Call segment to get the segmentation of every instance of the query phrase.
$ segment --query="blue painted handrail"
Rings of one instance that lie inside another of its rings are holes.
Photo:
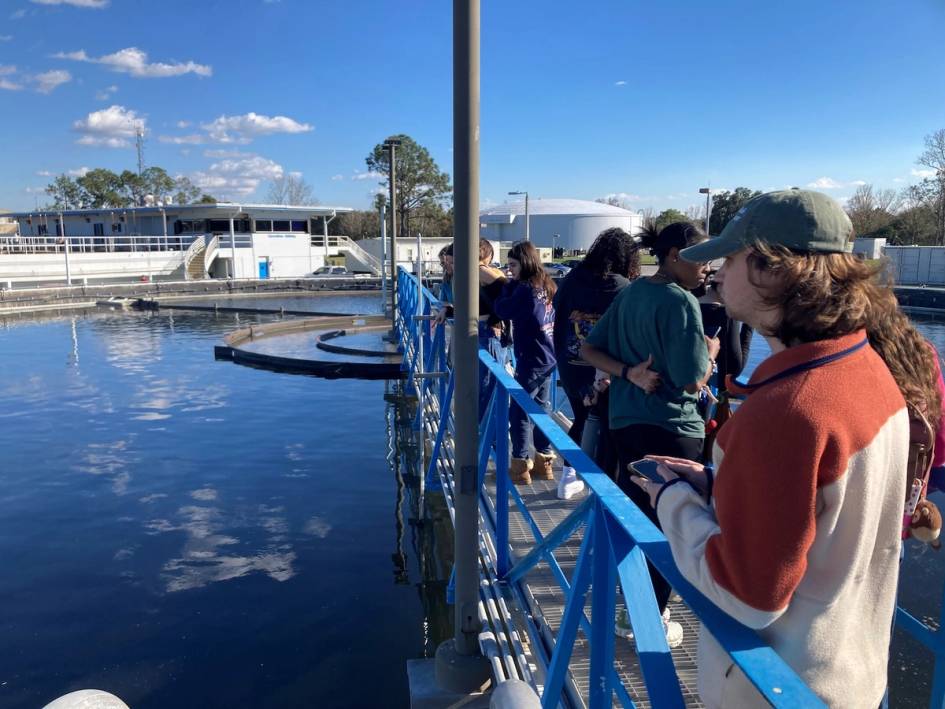
[[[564,614],[549,658],[537,642],[536,652],[547,667],[542,706],[557,707],[564,691],[575,635],[580,628],[590,642],[590,708],[610,707],[614,694],[622,706],[634,706],[626,688],[622,686],[614,667],[614,622],[618,579],[626,603],[649,700],[654,707],[683,707],[682,689],[666,641],[646,562],[657,568],[770,704],[777,707],[816,707],[824,704],[780,657],[754,631],[732,619],[687,582],[678,571],[664,535],[560,427],[484,349],[479,352],[480,362],[492,372],[497,386],[482,427],[480,446],[480,480],[491,456],[496,464],[496,505],[490,524],[494,528],[495,572],[523,604],[525,579],[529,570],[542,560],[549,564],[567,599]],[[519,559],[512,558],[509,542],[509,500],[510,495],[529,523],[531,515],[508,476],[508,413],[510,405],[519,406],[582,478],[590,491],[587,500],[544,537],[532,520],[529,525],[536,540],[535,547]],[[435,476],[443,439],[450,425],[450,408],[454,387],[442,330],[430,337],[428,322],[414,320],[420,298],[427,313],[436,309],[440,302],[412,275],[400,268],[398,279],[399,309],[398,326],[401,333],[405,366],[415,372],[417,339],[424,338],[424,359],[450,376],[437,387],[420,386],[424,393],[436,398],[440,412],[432,456],[426,477],[429,484]],[[569,582],[554,557],[554,550],[579,530],[584,530],[581,551]],[[591,621],[584,611],[588,592],[591,600]],[[482,485],[479,490],[485,504],[487,493]]]

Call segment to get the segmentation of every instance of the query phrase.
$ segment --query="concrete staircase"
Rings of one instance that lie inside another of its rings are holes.
[[[203,237],[197,237],[189,248],[185,257],[185,280],[204,280],[207,276],[207,270],[205,241]]]

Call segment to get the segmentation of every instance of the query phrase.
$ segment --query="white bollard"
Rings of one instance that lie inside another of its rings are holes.
[[[528,683],[518,679],[511,679],[501,683],[493,690],[490,701],[490,709],[540,709],[542,703],[534,690]]]

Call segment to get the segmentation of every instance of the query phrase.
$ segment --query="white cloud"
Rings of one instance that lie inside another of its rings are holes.
[[[351,178],[352,180],[357,181],[382,179],[385,177],[380,173],[372,171],[361,172],[355,171],[354,175]]]
[[[20,90],[24,87],[22,85],[12,80],[4,77],[11,77],[18,71],[15,65],[0,65],[0,90]]]
[[[96,9],[102,9],[108,6],[110,0],[31,0],[34,4],[49,5],[68,5],[76,7]]]
[[[183,129],[190,127],[193,124],[189,121],[181,120],[176,122],[176,127]]]
[[[203,155],[206,157],[216,159],[236,158],[245,157],[253,157],[255,153],[251,153],[238,150],[208,149],[203,151]]]
[[[0,35],[0,42],[7,42],[12,40],[13,39],[13,35]]]
[[[344,180],[344,176],[340,174],[336,174],[331,177],[331,181],[340,181]]]
[[[614,86],[620,87],[624,86],[628,83],[624,80],[619,80],[614,83]]]
[[[609,193],[601,199],[608,200],[615,198],[621,202],[635,202],[643,200],[640,195],[622,192],[617,193]]]
[[[45,187],[27,187],[23,190],[28,194],[41,194],[45,192]]]
[[[85,119],[75,121],[72,128],[83,135],[76,143],[83,145],[111,147],[115,148],[128,147],[135,136],[137,128],[145,129],[145,119],[138,116],[136,112],[119,105],[113,105],[106,109],[89,113]]]
[[[208,77],[212,75],[212,66],[199,64],[192,61],[173,63],[166,63],[160,62],[148,63],[148,53],[135,47],[130,47],[98,58],[89,57],[84,50],[66,53],[61,52],[52,56],[56,58],[100,64],[107,66],[112,70],[121,73],[126,73],[137,78],[163,78],[177,76],[190,73]]]
[[[118,91],[118,87],[115,85],[111,85],[95,93],[95,99],[105,101],[110,99],[112,95]]]
[[[158,138],[159,142],[180,145],[193,145],[205,143],[205,137],[201,134],[188,134],[190,135],[174,136],[160,135]]]
[[[68,71],[62,70],[52,70],[34,76],[33,79],[36,85],[36,90],[41,93],[49,94],[59,86],[72,80],[72,76]]]
[[[207,191],[213,192],[219,197],[236,195],[243,197],[255,193],[261,182],[281,178],[284,173],[283,167],[272,160],[257,155],[245,154],[235,158],[226,158],[210,165],[206,171],[195,172],[192,177],[194,184]]]
[[[844,184],[829,177],[824,176],[819,178],[816,180],[807,184],[806,187],[813,189],[838,189],[844,187]]]
[[[10,20],[16,20],[21,19],[27,15],[27,9],[21,9],[14,12],[10,15]]]
[[[935,169],[921,169],[911,168],[911,175],[916,177],[923,178],[929,178],[933,177],[937,174]]]
[[[300,171],[293,171],[289,173],[289,176],[298,179],[302,179],[303,175],[304,174]]]
[[[221,143],[247,144],[257,136],[278,133],[294,134],[312,131],[312,126],[284,116],[275,116],[271,117],[250,112],[246,114],[237,116],[222,116],[209,123],[202,124],[202,128],[207,131],[213,141]]]
[[[67,171],[70,176],[79,177],[85,176],[90,170],[90,168],[86,166],[82,166],[75,169],[71,169]]]
[[[905,178],[897,177],[892,180],[895,183],[902,183],[906,182]]]
[[[48,170],[40,170],[36,172],[37,177],[38,176],[47,177],[54,176],[52,175],[55,174]]]
[[[839,189],[862,186],[868,183],[860,179],[847,182],[839,181],[829,177],[823,176],[812,182],[806,184],[807,189],[819,189],[824,190]]]

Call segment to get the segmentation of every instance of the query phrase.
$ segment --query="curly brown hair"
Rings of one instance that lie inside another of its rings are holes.
[[[935,349],[918,331],[901,309],[890,285],[884,278],[880,267],[847,253],[798,253],[781,246],[757,242],[751,246],[748,256],[749,280],[762,293],[765,304],[780,311],[781,316],[770,334],[788,346],[801,343],[834,338],[864,329],[872,347],[886,363],[906,402],[924,415],[935,428],[942,418],[942,397],[938,386],[939,366]],[[767,275],[763,286],[756,276],[763,272]]]

